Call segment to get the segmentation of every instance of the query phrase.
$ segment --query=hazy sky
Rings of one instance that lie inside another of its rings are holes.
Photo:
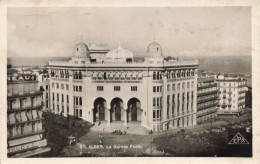
[[[183,55],[187,56],[198,55],[211,55],[228,56],[232,55],[243,56],[251,55],[251,11],[250,7],[199,7],[143,8],[138,8],[8,8],[8,56],[40,57],[63,56],[72,56],[73,48],[76,43],[80,41],[81,35],[84,42],[97,43],[107,43],[110,49],[117,48],[119,41],[122,47],[131,51],[136,55],[144,55],[148,44],[154,40],[160,43],[165,56],[171,55],[172,56]]]

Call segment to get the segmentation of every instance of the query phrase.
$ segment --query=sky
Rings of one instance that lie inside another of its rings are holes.
[[[13,7],[8,9],[7,16],[7,21],[8,57],[67,57],[72,56],[74,45],[82,40],[87,43],[106,43],[111,50],[118,47],[119,42],[122,47],[131,51],[137,56],[145,55],[148,44],[154,41],[158,42],[162,47],[164,56],[244,56],[251,56],[251,11],[250,7],[157,7],[153,8],[149,7],[140,7],[128,8],[124,7],[114,8],[36,8],[29,8]]]

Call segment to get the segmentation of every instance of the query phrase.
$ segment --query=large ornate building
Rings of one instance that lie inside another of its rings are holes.
[[[53,113],[62,114],[65,116],[72,115],[79,117],[94,124],[100,123],[109,125],[116,121],[121,122],[123,126],[131,122],[139,122],[141,126],[156,131],[166,129],[196,125],[197,99],[197,76],[198,62],[193,60],[179,60],[174,59],[166,60],[164,59],[161,46],[156,41],[148,45],[144,61],[135,62],[133,53],[125,49],[120,46],[113,50],[109,51],[105,45],[87,44],[80,42],[75,46],[72,58],[68,61],[49,61],[50,85],[50,108]]]
[[[26,157],[38,155],[51,150],[47,146],[47,140],[43,136],[44,130],[42,127],[42,95],[43,93],[38,86],[38,81],[36,75],[30,74],[22,74],[14,72],[8,69],[7,84],[7,100],[8,104],[7,111],[7,124],[8,132],[7,130],[8,157]]]

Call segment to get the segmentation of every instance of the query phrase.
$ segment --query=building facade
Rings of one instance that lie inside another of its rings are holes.
[[[122,122],[122,126],[126,126],[131,122],[139,122],[141,126],[156,131],[166,129],[196,125],[197,97],[197,76],[198,62],[191,60],[164,60],[161,47],[158,43],[154,42],[148,45],[144,61],[135,62],[134,57],[132,52],[122,48],[121,46],[113,50],[109,51],[106,46],[98,45],[91,45],[80,42],[75,46],[73,55],[70,61],[49,61],[50,85],[50,108],[53,113],[79,117],[94,124],[100,123],[109,125],[116,121]]]
[[[227,77],[223,75],[221,75],[217,77],[216,82],[217,82],[220,96],[220,101],[218,113],[219,115],[223,115],[234,114],[239,115],[245,111],[245,97],[247,89],[246,84],[246,80],[239,77]]]
[[[7,133],[8,153],[8,157],[27,157],[37,155],[46,152],[50,150],[50,148],[46,147],[47,143],[47,140],[43,138],[44,129],[42,129],[42,96],[43,92],[39,89],[37,80],[36,75],[30,74],[22,74],[9,72],[7,78],[7,100],[8,104],[7,113],[7,125],[8,129]]]
[[[217,84],[214,79],[215,78],[200,78],[202,79],[198,79],[197,90],[198,88],[197,95],[197,122],[200,123],[204,121],[212,119],[216,117],[217,115],[218,106],[219,102],[218,89]]]

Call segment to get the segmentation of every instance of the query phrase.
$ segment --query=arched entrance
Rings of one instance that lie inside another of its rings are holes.
[[[141,108],[141,104],[139,100],[140,99],[134,98],[133,98],[129,100],[128,103],[128,108],[127,113],[128,111],[127,117],[128,115],[128,121],[141,121],[141,111],[140,106]]]
[[[105,119],[105,112],[106,100],[103,98],[97,98],[94,102],[93,118],[94,123],[95,122],[100,121],[104,121]]]
[[[119,121],[121,121],[121,110],[123,110],[123,103],[122,99],[118,98],[114,98],[111,102],[111,111],[110,113],[112,120]]]

